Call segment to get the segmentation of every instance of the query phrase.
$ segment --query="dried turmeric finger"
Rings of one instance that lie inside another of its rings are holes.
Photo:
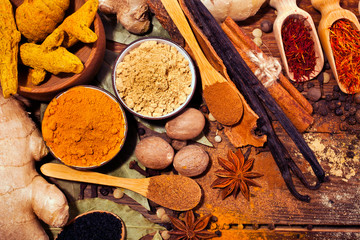
[[[58,23],[62,21],[65,15],[65,11],[69,6],[70,0],[58,0],[54,1],[48,0],[25,0],[16,10],[15,16],[17,25],[20,31],[28,40],[32,42],[36,42],[44,40],[50,33],[54,31]]]
[[[80,73],[84,67],[80,59],[75,55],[71,53],[64,48],[63,47],[59,47],[54,50],[49,51],[44,48],[40,45],[32,43],[26,43],[20,46],[20,56],[22,61],[25,65],[35,69],[44,69],[50,73],[57,74],[61,72],[70,73]]]
[[[21,36],[20,32],[17,30],[13,13],[12,6],[9,0],[0,0],[0,51],[2,55],[0,65],[0,79],[4,97],[7,98],[11,95],[17,93],[18,83],[18,70],[17,66],[18,62],[18,43],[20,42]]]
[[[67,48],[75,44],[78,40],[85,43],[91,43],[96,41],[98,37],[89,27],[94,20],[98,7],[98,0],[89,0],[81,6],[77,11],[65,19],[59,28],[64,30],[68,34],[68,38],[64,39],[63,46]]]

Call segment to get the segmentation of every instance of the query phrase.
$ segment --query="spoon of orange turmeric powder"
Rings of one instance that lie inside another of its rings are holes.
[[[40,171],[47,176],[67,180],[90,183],[125,188],[138,193],[144,196],[154,202],[164,207],[178,211],[184,211],[192,209],[197,206],[200,201],[202,195],[200,186],[198,185],[196,181],[191,178],[179,175],[162,175],[140,179],[136,179],[122,178],[94,172],[76,170],[61,164],[48,163],[41,166]]]

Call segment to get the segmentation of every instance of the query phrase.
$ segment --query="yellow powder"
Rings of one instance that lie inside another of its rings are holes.
[[[192,74],[190,70],[189,63],[179,51],[175,47],[154,41],[146,41],[136,48],[129,52],[124,58],[122,62],[118,63],[116,71],[116,86],[120,96],[130,108],[136,112],[146,116],[157,117],[165,115],[180,107],[186,100],[192,90],[191,86]]]

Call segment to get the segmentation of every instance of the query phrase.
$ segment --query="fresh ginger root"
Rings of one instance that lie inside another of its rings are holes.
[[[17,68],[18,60],[18,45],[22,36],[16,27],[12,6],[9,0],[0,0],[0,51],[2,55],[0,63],[0,79],[3,91],[3,94],[6,99],[17,92],[18,84],[18,66]]]
[[[99,10],[106,14],[116,14],[117,18],[117,21],[121,23],[125,29],[134,34],[142,34],[148,31],[150,27],[150,23],[148,11],[148,5],[146,4],[146,0],[99,0]]]
[[[23,109],[18,101],[14,98],[5,99],[0,95],[0,171],[1,186],[0,187],[0,238],[8,240],[46,240],[48,237],[37,218],[36,215],[46,223],[55,227],[62,227],[68,221],[68,206],[67,201],[63,193],[54,185],[48,183],[35,171],[34,160],[37,161],[48,153],[39,131]]]
[[[16,10],[15,16],[18,27],[20,32],[31,42],[38,42],[44,40],[56,27],[63,19],[65,15],[65,12],[69,6],[71,0],[25,0]]]

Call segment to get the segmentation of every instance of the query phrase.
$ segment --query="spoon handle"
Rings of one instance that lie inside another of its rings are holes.
[[[185,39],[194,55],[197,64],[207,68],[208,65],[212,66],[208,62],[200,47],[184,14],[177,0],[161,0],[162,3],[164,7],[173,21],[184,38]]]
[[[66,180],[81,182],[92,183],[102,185],[112,186],[125,188],[138,193],[144,196],[146,196],[149,183],[149,178],[141,179],[131,179],[116,177],[108,175],[95,172],[83,171],[76,170],[61,164],[49,163],[45,163],[47,164],[42,165],[40,169],[43,174],[47,176],[61,179]]]

